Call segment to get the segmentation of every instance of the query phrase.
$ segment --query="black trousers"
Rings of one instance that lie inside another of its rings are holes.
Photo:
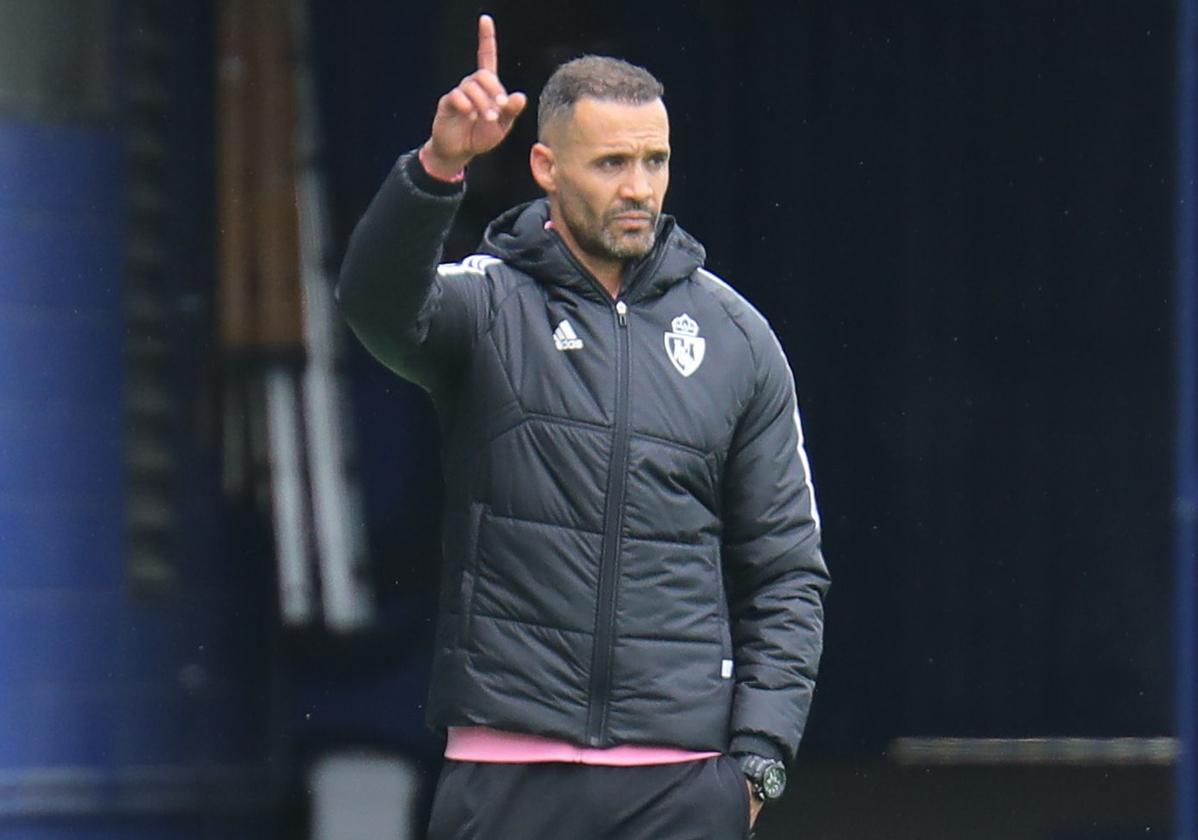
[[[502,764],[446,761],[434,798],[428,840],[742,840],[749,837],[749,796],[744,776],[734,759],[724,756],[710,759],[640,767],[613,767],[560,763]]]

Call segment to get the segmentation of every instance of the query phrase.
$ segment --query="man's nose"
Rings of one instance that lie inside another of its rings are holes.
[[[638,163],[630,168],[629,175],[622,184],[622,198],[633,201],[644,202],[653,196],[653,185],[645,168],[642,164]]]

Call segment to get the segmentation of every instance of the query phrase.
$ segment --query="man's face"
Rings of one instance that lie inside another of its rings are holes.
[[[583,252],[602,260],[627,260],[644,256],[654,245],[658,219],[669,181],[669,129],[667,113],[661,100],[637,105],[583,98],[576,103],[570,116],[547,137],[554,154],[554,189],[550,196],[556,199],[561,217],[575,243]]]

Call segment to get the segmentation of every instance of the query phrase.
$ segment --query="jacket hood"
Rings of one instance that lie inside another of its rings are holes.
[[[543,283],[570,287],[583,295],[610,303],[610,298],[597,281],[573,255],[559,234],[544,227],[549,219],[548,200],[541,198],[512,208],[498,216],[486,229],[479,251],[499,258]],[[648,254],[634,262],[626,275],[622,297],[630,301],[660,295],[671,286],[690,275],[705,262],[705,250],[701,244],[677,225],[672,215],[660,214],[656,242]]]

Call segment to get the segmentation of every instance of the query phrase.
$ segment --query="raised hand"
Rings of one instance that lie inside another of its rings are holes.
[[[431,175],[450,178],[459,173],[471,159],[494,148],[507,136],[516,118],[527,105],[527,96],[519,92],[508,94],[498,77],[498,51],[494,22],[489,15],[481,15],[478,24],[477,69],[439,100],[430,138],[421,151],[421,160]]]

